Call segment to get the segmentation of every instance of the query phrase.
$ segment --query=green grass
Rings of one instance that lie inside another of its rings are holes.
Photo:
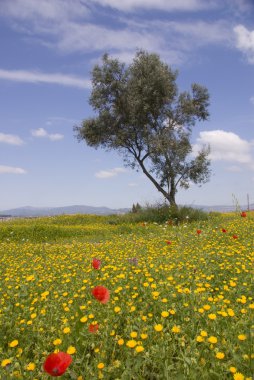
[[[0,379],[46,380],[50,377],[42,371],[42,365],[47,355],[57,349],[61,351],[74,350],[72,363],[61,379],[147,380],[184,379],[222,380],[235,378],[250,380],[254,373],[253,353],[254,289],[253,276],[254,242],[253,234],[254,222],[254,213],[247,213],[247,218],[241,218],[240,213],[203,215],[199,213],[191,218],[191,210],[179,210],[177,214],[163,210],[165,217],[157,216],[155,210],[148,209],[136,214],[106,216],[79,215],[6,221],[0,224],[0,271],[2,276],[0,288]],[[102,304],[92,297],[91,290],[98,285],[103,285],[110,290],[110,302]],[[92,321],[99,323],[98,334],[91,334],[87,328]],[[97,271],[90,265],[94,257],[101,259],[101,268]],[[215,336],[216,342],[212,343],[210,338]],[[71,330],[65,333],[66,326]]]

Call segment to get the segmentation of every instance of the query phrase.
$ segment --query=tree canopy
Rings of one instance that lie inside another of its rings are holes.
[[[162,62],[157,54],[153,54],[143,51],[138,51],[132,63],[128,66],[116,59],[111,59],[106,53],[103,57],[101,65],[95,65],[92,72],[92,90],[89,102],[97,116],[85,119],[80,126],[75,126],[74,130],[79,141],[84,140],[89,146],[97,148],[101,147],[107,150],[117,150],[123,157],[125,165],[142,170],[143,172],[172,206],[176,206],[175,198],[178,187],[188,188],[191,181],[198,185],[209,181],[210,173],[209,146],[205,146],[194,156],[191,141],[192,130],[197,121],[204,121],[208,119],[209,94],[207,88],[195,83],[191,85],[191,91],[179,92],[176,82],[178,73]]]

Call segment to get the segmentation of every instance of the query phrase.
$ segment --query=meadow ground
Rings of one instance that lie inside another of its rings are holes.
[[[0,379],[44,380],[51,378],[42,368],[46,358],[52,352],[63,351],[72,356],[72,362],[61,378],[66,379],[89,380],[99,379],[110,380],[181,380],[214,379],[253,380],[254,369],[254,214],[249,212],[245,218],[238,213],[211,216],[207,221],[181,223],[177,225],[170,222],[163,224],[121,221],[120,217],[78,216],[65,216],[27,220],[21,219],[0,223],[0,267],[1,273],[0,294]],[[97,286],[107,287],[111,298],[102,303],[93,296],[92,291]]]

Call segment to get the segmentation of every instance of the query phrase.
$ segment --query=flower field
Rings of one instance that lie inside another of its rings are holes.
[[[237,213],[212,216],[208,221],[176,224],[136,223],[122,223],[109,217],[89,216],[66,216],[8,221],[0,223],[0,268],[1,274],[0,293],[0,379],[42,380],[61,375],[61,379],[91,380],[95,379],[116,380],[179,380],[214,379],[253,380],[254,371],[254,213],[248,212],[244,215]]]

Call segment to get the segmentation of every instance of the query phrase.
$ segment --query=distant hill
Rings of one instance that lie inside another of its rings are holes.
[[[206,212],[218,211],[219,212],[231,212],[236,211],[236,206],[234,205],[216,205],[212,206],[196,205],[190,205],[190,207],[200,209]],[[247,205],[240,205],[239,207],[242,211],[245,210],[245,212],[248,208]],[[254,210],[254,204],[250,204],[249,207],[250,210]]]
[[[103,215],[118,214],[122,214],[131,210],[127,208],[113,209],[104,206],[100,207],[89,206],[83,205],[74,205],[72,206],[47,208],[47,207],[40,208],[28,206],[12,209],[0,211],[0,216],[25,217],[49,216],[68,214],[88,214]]]
[[[0,218],[11,217],[27,217],[50,216],[69,214],[91,214],[100,215],[123,214],[128,212],[132,209],[128,208],[113,209],[103,206],[99,207],[82,205],[71,205],[73,206],[47,208],[47,207],[40,208],[28,206],[12,209],[0,211]],[[206,211],[207,212],[215,211],[222,212],[231,212],[236,210],[236,206],[218,205],[213,206],[197,205],[188,205],[188,206]],[[244,206],[240,206],[241,210],[247,210],[247,206],[245,204]],[[254,204],[250,204],[250,210],[254,210]]]

